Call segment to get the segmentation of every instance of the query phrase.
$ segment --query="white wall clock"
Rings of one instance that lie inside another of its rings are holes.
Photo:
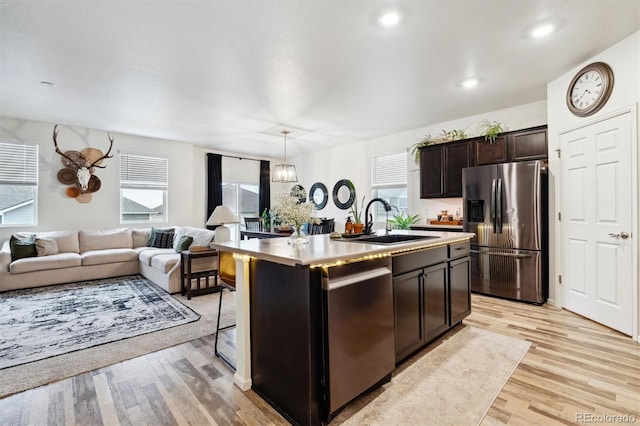
[[[566,96],[566,100],[568,108],[574,115],[582,117],[590,116],[602,108],[608,100],[612,92],[614,80],[612,69],[606,63],[600,62],[594,62],[579,70],[569,85]]]

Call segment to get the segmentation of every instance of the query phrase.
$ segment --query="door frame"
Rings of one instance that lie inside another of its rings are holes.
[[[640,342],[639,330],[640,326],[639,308],[640,304],[640,292],[638,255],[640,251],[640,239],[638,217],[639,212],[638,197],[638,171],[639,155],[638,144],[638,109],[636,103],[632,105],[562,129],[557,132],[558,148],[561,148],[560,144],[561,136],[570,132],[629,113],[631,120],[631,196],[632,270],[632,293],[632,340]],[[565,221],[557,220],[557,213],[561,212],[562,200],[564,196],[562,182],[562,166],[564,159],[561,155],[558,161],[555,202],[555,233],[557,237],[555,243],[556,257],[555,268],[558,275],[563,275],[564,242],[565,238]],[[563,307],[561,284],[558,283],[558,277],[550,277],[550,283],[556,283],[556,297],[558,306]]]

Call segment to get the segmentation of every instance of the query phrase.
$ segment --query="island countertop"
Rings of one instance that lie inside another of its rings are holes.
[[[401,231],[397,230],[390,233],[395,234],[402,234],[432,236],[436,238],[417,240],[391,244],[379,244],[359,242],[341,239],[331,239],[328,234],[308,236],[309,244],[299,247],[289,246],[287,237],[277,238],[244,240],[221,243],[211,243],[211,247],[224,251],[235,253],[290,266],[301,265],[320,265],[324,264],[370,257],[383,254],[391,255],[410,251],[426,249],[454,242],[469,240],[473,237],[474,233],[423,231]],[[384,235],[384,231],[378,231],[377,235]]]

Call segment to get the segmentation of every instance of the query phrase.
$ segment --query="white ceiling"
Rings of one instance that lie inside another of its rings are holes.
[[[296,155],[324,147],[374,138],[457,118],[546,99],[546,83],[640,29],[640,0],[253,0],[205,1],[0,0],[0,115],[190,142],[220,150],[269,157],[282,157],[282,129],[290,129],[288,154]],[[400,26],[389,29],[376,24],[376,14],[387,5],[399,6],[404,16]],[[559,27],[547,39],[531,40],[526,34],[534,25],[549,20]],[[473,90],[462,89],[459,82],[469,76],[478,76],[482,82]],[[40,81],[54,82],[55,87],[43,86]]]

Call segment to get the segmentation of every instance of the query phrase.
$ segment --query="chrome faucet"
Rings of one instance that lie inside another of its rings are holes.
[[[391,211],[392,207],[387,201],[381,198],[374,198],[367,204],[365,212],[365,223],[364,234],[372,234],[373,219],[372,214],[369,214],[369,209],[372,204],[377,201],[382,203],[384,207],[386,214],[386,220],[385,224],[388,224],[388,219],[389,211]],[[385,225],[385,228],[388,234],[388,225]]]

